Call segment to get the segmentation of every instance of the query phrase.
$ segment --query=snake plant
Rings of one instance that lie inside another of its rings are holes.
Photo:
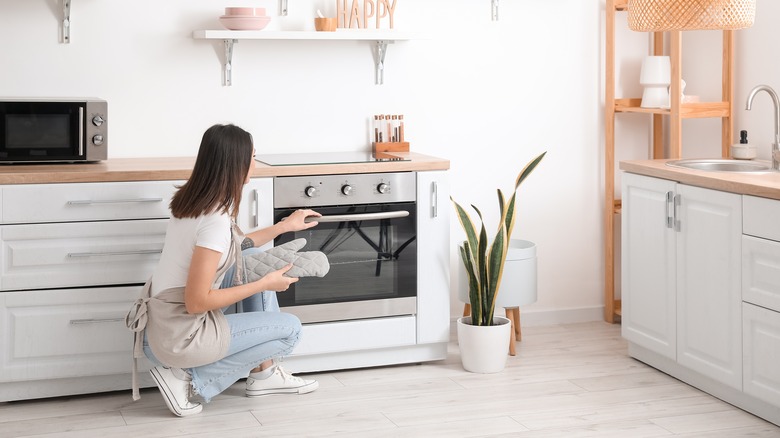
[[[460,223],[466,235],[466,239],[459,248],[461,257],[467,272],[472,325],[485,326],[493,325],[493,318],[497,294],[499,290],[505,260],[507,255],[507,251],[515,221],[515,204],[517,192],[521,183],[529,176],[546,154],[544,152],[529,162],[522,170],[517,177],[514,191],[508,203],[501,189],[497,190],[501,219],[497,232],[491,243],[488,239],[487,234],[481,211],[475,206],[471,205],[479,217],[480,223],[479,235],[474,222],[464,208],[451,198],[455,208]]]

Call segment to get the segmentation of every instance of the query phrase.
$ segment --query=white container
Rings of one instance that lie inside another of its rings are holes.
[[[534,303],[537,299],[537,266],[536,247],[535,243],[524,240],[511,240],[507,255],[500,287],[497,298],[496,307],[511,308]]]
[[[537,268],[536,247],[535,243],[526,240],[512,239],[510,242],[496,303],[496,308],[512,308],[532,303],[537,300]],[[462,261],[458,259],[458,275],[457,282],[459,299],[465,303],[469,303],[468,279]]]
[[[756,158],[757,154],[756,147],[748,144],[733,144],[730,149],[731,156],[735,159],[743,159],[747,160]]]
[[[507,347],[510,341],[512,327],[509,319],[501,316],[494,316],[493,322],[497,325],[489,326],[477,326],[471,325],[471,316],[458,318],[457,323],[457,333],[462,365],[465,370],[476,373],[496,373],[502,371],[505,367],[507,359]]]

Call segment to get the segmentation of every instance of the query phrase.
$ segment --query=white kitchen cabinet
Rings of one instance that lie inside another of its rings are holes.
[[[417,280],[418,293],[417,310],[417,344],[449,342],[450,263],[449,256],[449,241],[450,237],[449,222],[449,180],[447,171],[428,171],[426,172],[417,172],[417,240],[418,255]]]
[[[242,200],[240,205],[237,223],[241,230],[246,234],[254,231],[260,228],[264,228],[273,225],[273,178],[253,178],[244,187],[242,193]],[[268,242],[263,248],[272,248],[273,242]]]
[[[124,318],[131,304],[139,295],[141,286],[44,290],[0,293],[0,329],[2,344],[0,367],[0,382],[31,381],[118,374],[127,374],[129,370],[133,339],[125,325]]]
[[[738,389],[742,387],[741,286],[741,261],[742,199],[741,195],[678,184],[677,191],[679,202],[676,219],[679,223],[677,241],[677,362],[686,367],[712,379]]]
[[[780,408],[780,312],[774,311],[747,303],[743,303],[742,308],[743,313],[744,359],[744,373],[743,378],[744,392]]]
[[[780,313],[780,242],[746,235],[742,236],[742,264],[743,268],[742,285],[742,300]]]
[[[778,223],[780,219],[780,201],[750,196],[744,196],[743,208],[744,222],[742,241],[742,296],[744,360],[743,386],[746,393],[780,408],[780,335],[780,233]]]
[[[0,400],[4,401],[123,389],[129,388],[132,351],[132,335],[125,326],[124,317],[158,262],[163,245],[169,214],[168,205],[179,181],[10,185],[0,187]]]
[[[676,360],[677,349],[676,342],[677,307],[676,290],[676,233],[671,212],[676,183],[669,181],[626,173],[623,177],[623,199],[624,211],[622,221],[622,290],[631,292],[622,295],[622,334],[628,341],[633,342],[672,360]]]
[[[0,291],[143,283],[158,263],[164,242],[168,219],[152,219],[152,220],[57,223],[14,225],[0,225]]]
[[[630,355],[679,379],[776,424],[780,424],[780,273],[780,201],[701,188],[672,181],[629,173],[623,173],[623,335],[628,340]]]
[[[23,224],[49,222],[99,221],[110,220],[160,218],[167,218],[169,214],[168,207],[176,185],[183,181],[145,181],[132,183],[122,182],[12,185],[0,187],[2,198],[0,205],[0,217],[3,224]]]
[[[741,196],[633,174],[624,174],[623,179],[624,213],[623,224],[623,332],[626,339],[700,374],[737,389],[742,386],[742,362],[740,270],[741,266]]]

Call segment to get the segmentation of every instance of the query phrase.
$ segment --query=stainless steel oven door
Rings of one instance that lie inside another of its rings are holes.
[[[325,277],[302,278],[286,291],[277,294],[282,311],[293,313],[305,323],[347,320],[416,314],[417,278],[416,212],[415,202],[405,203],[343,206],[313,208],[323,215],[316,227],[296,233],[288,233],[274,240],[277,246],[296,238],[306,238],[307,244],[302,251],[321,251],[329,258],[330,270]],[[277,209],[274,213],[276,222],[291,214],[295,209]]]

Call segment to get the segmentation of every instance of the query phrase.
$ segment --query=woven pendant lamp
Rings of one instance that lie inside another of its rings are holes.
[[[730,30],[746,28],[752,26],[755,16],[755,0],[628,0],[628,27],[634,31],[651,32],[685,30]]]

